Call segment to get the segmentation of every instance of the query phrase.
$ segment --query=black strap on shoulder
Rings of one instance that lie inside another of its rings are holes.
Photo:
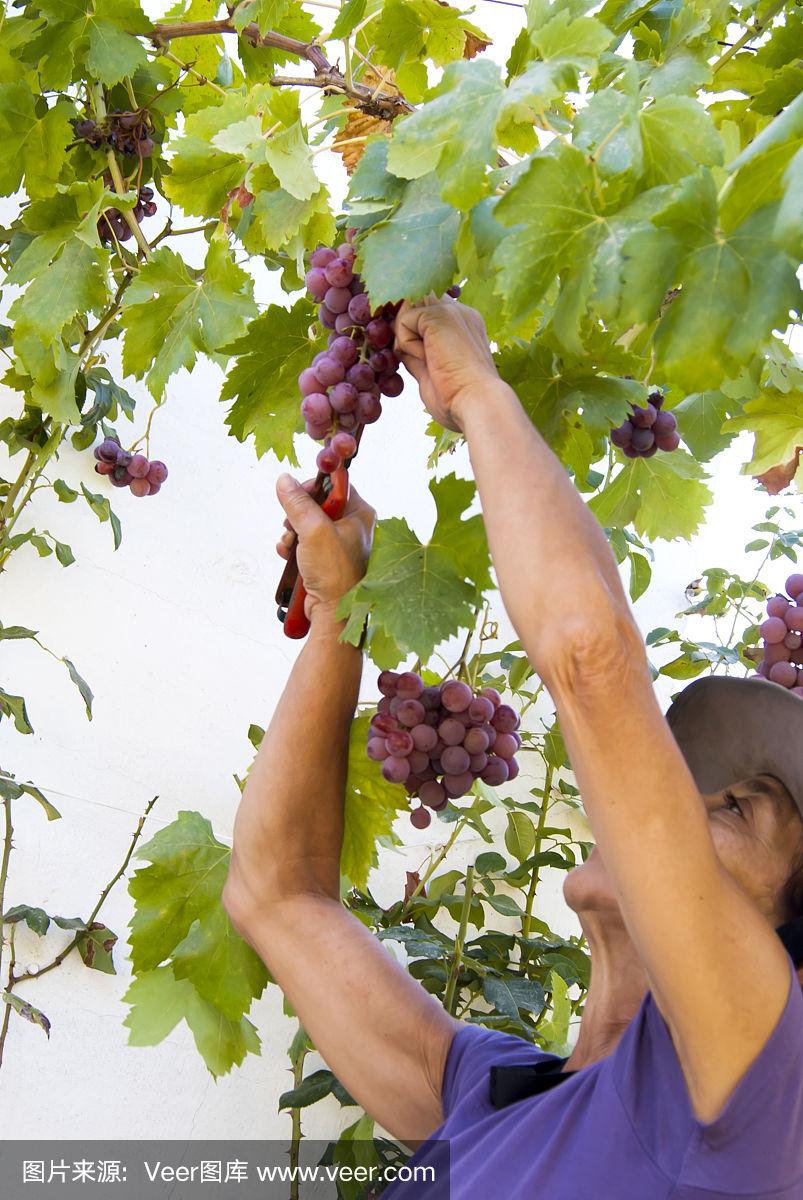
[[[567,1059],[555,1057],[549,1060],[531,1064],[491,1066],[490,1071],[490,1102],[494,1108],[499,1109],[523,1099],[540,1094],[561,1083],[577,1072],[560,1070]]]
[[[803,965],[803,917],[799,917],[778,927],[776,931],[796,967]]]

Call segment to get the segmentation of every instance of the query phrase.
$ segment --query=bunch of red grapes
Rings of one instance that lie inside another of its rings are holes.
[[[103,244],[109,244],[115,241],[124,242],[133,238],[133,232],[120,211],[115,208],[109,208],[101,215],[97,226],[99,238]],[[153,189],[147,185],[140,189],[137,202],[132,211],[137,222],[141,223],[144,217],[149,217],[155,215],[157,211]]]
[[[789,689],[797,695],[803,697],[803,574],[795,573],[788,578],[785,585],[787,596],[778,594],[770,598],[767,605],[768,618],[760,626],[764,655],[757,669],[757,675]]]
[[[387,781],[404,785],[409,795],[418,797],[421,804],[411,812],[412,825],[422,830],[430,824],[432,811],[441,811],[450,801],[468,793],[477,777],[493,788],[515,778],[520,771],[515,756],[523,741],[517,731],[521,719],[511,707],[503,703],[496,689],[485,687],[475,694],[470,685],[455,679],[427,687],[415,672],[382,671],[377,682],[382,695],[370,724],[367,746],[368,757],[382,764],[381,771]]]
[[[151,119],[147,110],[142,109],[135,111],[113,110],[100,123],[90,118],[83,118],[75,121],[73,125],[76,137],[96,149],[106,145],[123,154],[140,158],[149,157],[153,154],[154,142],[150,135],[151,127]]]
[[[665,396],[659,391],[654,391],[648,397],[648,401],[645,407],[633,406],[630,416],[622,425],[611,430],[610,437],[613,444],[621,449],[628,458],[651,457],[659,450],[672,451],[678,448],[680,439],[677,429],[677,420],[672,412],[662,410]]]
[[[329,474],[356,452],[356,434],[362,426],[375,422],[382,413],[381,396],[397,397],[403,389],[403,379],[398,373],[399,361],[392,349],[397,304],[387,304],[373,312],[362,281],[355,271],[354,230],[349,230],[346,240],[335,248],[321,246],[312,253],[305,281],[309,293],[319,304],[318,315],[322,325],[330,330],[327,349],[316,355],[311,364],[299,375],[299,387],[303,398],[301,408],[307,435],[325,444],[316,458],[319,471]]]
[[[158,460],[149,461],[145,455],[125,450],[115,438],[108,437],[93,451],[97,461],[95,469],[98,474],[108,476],[113,486],[120,487],[128,487],[134,496],[141,497],[157,494],[168,476],[168,470],[165,464]]]

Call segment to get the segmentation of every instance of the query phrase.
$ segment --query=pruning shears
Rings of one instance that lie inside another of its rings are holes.
[[[277,616],[282,623],[285,635],[293,639],[303,639],[309,631],[310,623],[305,613],[304,605],[306,593],[297,562],[297,537],[293,544],[276,592]],[[344,515],[349,496],[349,482],[348,469],[354,456],[350,460],[333,471],[330,475],[319,471],[311,497],[334,522]],[[359,446],[361,428],[355,436]]]

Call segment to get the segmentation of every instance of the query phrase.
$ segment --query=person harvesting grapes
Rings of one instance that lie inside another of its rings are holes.
[[[587,861],[567,874],[563,895],[582,925],[591,953],[591,981],[575,1047],[565,1061],[509,1035],[456,1021],[399,966],[338,898],[348,734],[361,676],[360,650],[338,641],[337,603],[365,571],[375,514],[354,492],[341,522],[330,523],[300,484],[282,475],[277,491],[295,536],[311,628],[251,772],[238,814],[224,903],[235,925],[262,957],[328,1064],[359,1104],[424,1163],[434,1138],[451,1145],[450,1191],[395,1183],[384,1195],[634,1200],[745,1197],[790,1200],[803,1194],[803,945],[796,920],[803,912],[803,706],[793,693],[768,681],[713,678],[691,684],[663,718],[654,694],[644,647],[603,532],[507,385],[498,378],[480,315],[453,300],[432,300],[397,313],[395,350],[436,421],[466,437],[501,595],[530,661],[552,696],[596,843]]]

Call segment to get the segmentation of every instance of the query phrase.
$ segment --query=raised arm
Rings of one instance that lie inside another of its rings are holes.
[[[709,830],[706,808],[659,708],[648,671],[645,648],[624,593],[612,553],[601,530],[560,463],[527,418],[512,390],[498,378],[479,314],[450,300],[403,309],[397,322],[398,349],[406,366],[416,376],[427,408],[442,424],[465,433],[480,495],[491,551],[505,606],[532,663],[553,697],[593,832],[657,1002],[672,1033],[696,1113],[704,1121],[718,1114],[737,1082],[763,1046],[783,1010],[790,984],[789,960],[769,923],[720,865]]]
[[[337,641],[341,628],[334,615],[339,598],[363,575],[375,513],[353,493],[343,519],[333,525],[301,487],[285,476],[278,495],[299,538],[299,564],[308,594],[307,609],[312,628],[299,654],[250,773],[236,819],[231,867],[223,902],[236,928],[254,947],[289,1000],[319,1052],[350,1093],[384,1127],[409,1145],[425,1139],[441,1122],[440,1087],[446,1056],[456,1022],[397,964],[388,952],[340,903],[340,862],[349,731],[358,696],[362,662],[359,649]]]

